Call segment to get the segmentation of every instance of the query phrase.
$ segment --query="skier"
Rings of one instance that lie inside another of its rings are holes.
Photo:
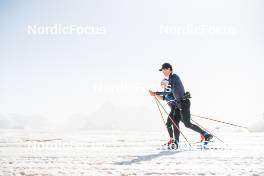
[[[161,100],[165,100],[169,106],[170,107],[170,111],[169,116],[166,123],[167,128],[170,138],[167,144],[168,145],[169,145],[173,144],[178,145],[179,139],[179,132],[180,134],[179,128],[180,116],[175,116],[174,109],[175,111],[176,105],[176,101],[175,101],[172,93],[169,93],[169,94],[161,96],[162,95],[155,95]],[[164,90],[164,92],[166,91],[170,91],[169,82],[170,81],[166,78],[161,81],[161,86]],[[173,139],[173,135],[174,133],[174,137]],[[172,121],[173,119],[174,123]],[[172,118],[169,118],[170,117]]]
[[[191,104],[189,98],[185,98],[186,96],[185,90],[183,85],[178,75],[174,73],[171,64],[167,63],[164,63],[159,71],[162,71],[164,75],[168,80],[168,84],[166,90],[162,92],[154,92],[150,90],[149,91],[150,95],[153,96],[157,96],[161,98],[160,96],[165,96],[173,95],[173,101],[174,99],[176,105],[175,106],[171,106],[171,111],[170,116],[175,122],[176,124],[180,123],[177,121],[181,121],[184,123],[185,127],[189,128],[199,133],[200,133],[202,139],[206,141],[210,141],[213,137],[212,135],[203,130],[199,127],[198,126],[191,123],[190,120],[191,120],[190,107]],[[178,131],[174,132],[175,137],[175,141],[174,142],[178,143],[179,141],[179,128]],[[172,139],[170,139],[168,143],[173,143]],[[170,120],[168,116],[167,125]],[[171,138],[171,133],[170,136]]]

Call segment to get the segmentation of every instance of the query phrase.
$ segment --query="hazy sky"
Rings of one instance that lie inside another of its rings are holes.
[[[229,0],[176,1],[172,0],[75,0],[18,1],[0,0],[0,114],[13,113],[28,115],[39,114],[58,122],[71,115],[77,113],[91,114],[106,103],[111,103],[118,107],[143,106],[153,110],[155,105],[152,98],[147,93],[148,88],[158,90],[160,81],[163,77],[158,70],[163,62],[170,62],[183,81],[186,90],[190,91],[193,97],[192,102],[192,112],[197,114],[208,115],[224,119],[246,123],[264,111],[264,85],[263,81],[264,51],[264,38],[263,1]],[[93,34],[85,35],[36,35],[28,34],[28,25],[51,26],[57,24],[87,26],[103,26],[106,34],[98,35]],[[161,26],[169,26],[171,31],[167,33],[161,30]],[[196,30],[204,27],[205,31]],[[176,29],[184,29],[177,33]],[[223,28],[228,31],[221,32]]]

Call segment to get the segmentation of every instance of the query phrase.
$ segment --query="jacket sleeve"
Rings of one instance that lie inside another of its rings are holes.
[[[171,91],[167,91],[169,92],[165,91],[163,92],[155,92],[157,96],[158,95],[163,96],[167,95],[171,93]]]

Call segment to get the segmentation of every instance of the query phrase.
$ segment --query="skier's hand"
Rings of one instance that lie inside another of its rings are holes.
[[[155,96],[157,94],[151,90],[149,90],[149,92],[151,96]]]

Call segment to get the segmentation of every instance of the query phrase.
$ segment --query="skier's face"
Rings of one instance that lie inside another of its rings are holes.
[[[169,77],[169,75],[170,75],[172,71],[171,72],[170,68],[166,68],[162,70],[163,73],[165,77]]]

